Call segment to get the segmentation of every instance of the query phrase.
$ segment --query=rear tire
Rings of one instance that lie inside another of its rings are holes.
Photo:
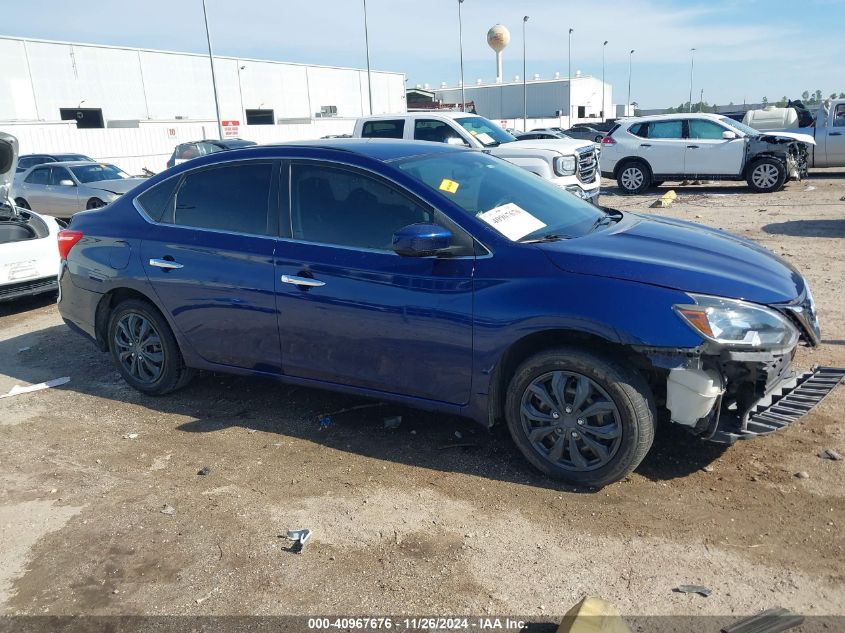
[[[643,161],[639,160],[632,160],[622,164],[618,171],[617,182],[621,190],[626,194],[639,194],[644,192],[651,184],[652,177],[649,169]]]
[[[761,193],[770,193],[780,190],[784,185],[787,177],[785,166],[781,161],[771,157],[763,157],[752,162],[748,169],[747,176],[747,182],[750,188],[756,192]]]
[[[26,200],[22,198],[16,198],[15,201],[15,205],[26,210],[31,210],[30,206]]]
[[[639,465],[652,445],[655,426],[655,408],[651,392],[646,382],[638,372],[608,357],[573,347],[561,347],[536,354],[521,364],[510,381],[506,401],[506,419],[513,440],[528,461],[550,477],[578,485],[599,488],[622,479]]]
[[[109,351],[118,370],[126,382],[135,389],[149,395],[163,395],[185,386],[195,374],[193,369],[186,367],[177,342],[167,322],[155,307],[143,300],[129,299],[119,304],[113,311],[109,319],[108,336]]]

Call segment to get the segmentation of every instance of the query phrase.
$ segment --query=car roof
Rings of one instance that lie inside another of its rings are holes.
[[[232,145],[245,146],[258,144],[256,142],[244,139],[230,138],[232,139],[205,139],[190,141],[186,141],[178,144],[177,147],[179,146],[203,143],[212,143],[220,145]]]
[[[720,120],[724,118],[722,114],[708,113],[672,113],[632,117],[624,119],[624,123],[651,121],[667,120],[690,119],[699,119]]]
[[[417,118],[427,118],[438,117],[454,119],[459,117],[462,118],[466,117],[471,118],[483,118],[479,115],[467,112],[457,111],[425,110],[427,111],[408,112],[394,115],[385,115],[369,116],[363,117],[364,121],[393,120],[406,117]]]
[[[305,141],[300,141],[245,148],[244,152],[256,153],[266,148],[301,147],[308,147],[318,149],[340,150],[358,154],[386,162],[399,159],[441,153],[469,151],[465,148],[444,143],[395,139],[365,138],[336,138]]]
[[[31,169],[43,168],[61,166],[67,167],[84,166],[90,166],[94,164],[103,164],[113,166],[111,163],[105,163],[97,161],[57,161],[55,162],[42,164],[33,166]]]

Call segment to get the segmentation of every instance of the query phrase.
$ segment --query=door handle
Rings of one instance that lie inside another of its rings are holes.
[[[651,147],[651,144],[640,144],[640,147]]]
[[[839,136],[843,134],[840,132],[831,132],[830,131],[829,136]]]
[[[700,147],[697,145],[688,145],[685,147],[692,149],[697,149]]]
[[[320,287],[325,285],[325,282],[311,278],[298,276],[282,275],[281,278],[281,282],[298,286],[313,287]]]
[[[175,262],[164,259],[156,259],[154,258],[149,260],[149,265],[160,268],[165,270],[180,269],[184,267],[183,265]]]

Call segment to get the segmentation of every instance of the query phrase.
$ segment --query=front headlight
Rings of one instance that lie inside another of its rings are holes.
[[[799,332],[786,318],[777,312],[766,307],[741,301],[703,295],[689,294],[695,304],[680,304],[673,306],[675,311],[687,324],[704,337],[719,344],[732,347],[752,349],[790,347],[797,342]]]
[[[574,174],[576,169],[576,160],[574,156],[562,156],[554,158],[553,167],[556,174],[560,176],[569,176]]]

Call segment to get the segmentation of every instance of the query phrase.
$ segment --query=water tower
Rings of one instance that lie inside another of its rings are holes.
[[[487,34],[487,43],[496,53],[496,82],[501,84],[503,73],[503,67],[502,52],[510,42],[510,31],[503,25],[497,24],[490,28]]]

